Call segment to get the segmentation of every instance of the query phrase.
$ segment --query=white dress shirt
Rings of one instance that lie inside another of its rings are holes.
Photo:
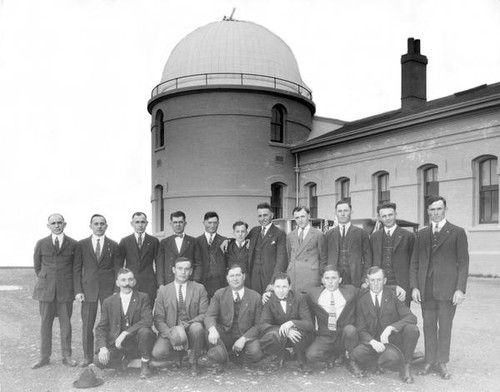
[[[394,232],[397,227],[397,225],[392,226],[394,227],[388,228],[384,228],[386,234],[390,235],[391,236],[392,236]]]
[[[351,222],[346,223],[345,225],[339,224],[339,228],[341,236],[342,236],[343,228],[344,226],[345,228],[345,234],[347,235],[349,229],[351,225]]]
[[[184,233],[183,232],[181,237],[180,235],[180,237],[176,235],[174,239],[175,241],[178,252],[179,253],[180,253],[182,246],[184,235]]]
[[[182,285],[174,281],[176,293],[177,301],[179,301],[179,286],[181,286],[181,290],[184,302],[186,301],[186,289],[187,283],[182,284]]]
[[[240,297],[240,301],[243,297],[244,293],[244,287],[239,290],[235,291],[236,290],[232,290],[233,300],[236,300],[236,292],[238,292]]]
[[[120,296],[122,305],[122,307],[124,314],[126,314],[128,310],[129,305],[131,300],[131,297],[133,292],[132,291],[128,294],[125,294],[120,292]]]
[[[269,225],[263,226],[261,228],[262,231],[262,228],[264,228],[264,235],[263,233],[264,237],[267,233],[272,224],[272,222],[268,224]]]
[[[375,292],[370,291],[370,293],[374,307],[376,304],[376,297],[378,297],[378,301],[380,307],[382,303],[382,291],[377,294],[373,293]]]
[[[301,235],[301,231],[303,231],[302,239],[304,239],[308,233],[311,226],[308,224],[305,228],[301,229],[302,228],[299,228],[298,233],[299,239]]]
[[[59,242],[59,248],[61,248],[64,240],[64,234],[60,234],[58,235],[52,234],[52,241],[55,247],[55,239],[58,238]]]
[[[345,307],[346,301],[339,289],[337,289],[333,292],[335,304],[335,312],[337,320]],[[331,313],[331,296],[332,292],[326,289],[324,289],[320,295],[318,299],[318,304],[325,309],[326,312]]]
[[[103,251],[103,247],[105,238],[105,235],[101,236],[92,235],[91,238],[94,254],[96,251],[97,243],[97,239],[99,239],[100,247],[100,251],[102,255]]]
[[[204,233],[207,240],[207,243],[211,244],[210,243],[210,238],[212,238],[212,243],[215,238],[216,233],[211,234],[207,232]]]
[[[447,221],[445,217],[444,219],[439,222],[432,222],[432,231],[434,234],[436,227],[436,225],[439,229],[439,231],[441,231],[443,227],[446,223]]]

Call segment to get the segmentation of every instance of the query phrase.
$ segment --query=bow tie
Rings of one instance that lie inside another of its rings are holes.
[[[184,235],[183,233],[181,234],[175,234],[175,236],[182,239]]]
[[[282,301],[286,302],[287,301],[287,297],[284,298],[279,300],[281,301],[279,302],[284,302]]]

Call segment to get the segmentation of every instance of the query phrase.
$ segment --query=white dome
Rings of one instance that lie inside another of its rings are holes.
[[[279,37],[264,27],[251,22],[232,20],[224,20],[201,27],[189,34],[178,43],[170,55],[163,72],[161,82],[153,92],[153,95],[176,88],[220,84],[261,86],[296,92],[311,99],[310,91],[302,80],[295,57],[287,44]]]

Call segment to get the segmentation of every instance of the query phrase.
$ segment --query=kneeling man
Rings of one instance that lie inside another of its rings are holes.
[[[100,322],[96,328],[98,359],[95,363],[100,368],[108,367],[119,368],[126,366],[127,361],[141,356],[141,369],[140,378],[147,378],[151,373],[149,363],[153,346],[155,339],[155,335],[151,328],[153,321],[148,294],[132,290],[136,283],[133,272],[126,268],[121,268],[117,274],[116,284],[121,291],[103,300]]]
[[[229,357],[238,357],[242,355],[243,362],[256,362],[262,358],[258,337],[259,333],[258,324],[260,320],[262,307],[261,302],[261,296],[256,292],[244,286],[245,276],[240,265],[231,265],[227,272],[227,281],[229,285],[216,291],[209,305],[204,321],[208,336],[209,349],[207,355],[210,359],[218,364],[217,372],[224,371],[223,366],[227,364]]]
[[[314,328],[310,312],[305,296],[295,294],[290,288],[291,281],[288,275],[283,272],[278,272],[273,279],[273,283],[274,291],[268,301],[264,304],[261,316],[259,329],[261,333],[260,344],[262,351],[267,355],[276,354],[280,359],[280,367],[283,367],[285,358],[284,355],[287,346],[292,346],[295,350],[302,369],[304,373],[310,373],[310,368],[307,366],[305,354],[308,347],[312,343]]]
[[[377,266],[373,266],[368,271],[366,278],[369,289],[362,293],[358,299],[356,315],[356,325],[361,343],[355,348],[352,354],[353,359],[363,367],[366,367],[377,362],[378,370],[385,367],[399,370],[404,383],[413,383],[413,378],[410,372],[410,364],[419,336],[416,317],[410,310],[403,301],[399,300],[393,290],[384,286],[386,282],[384,270]]]
[[[202,284],[189,280],[192,272],[192,261],[185,257],[180,257],[175,261],[175,265],[172,269],[174,274],[174,281],[165,286],[161,286],[158,293],[154,310],[154,324],[159,333],[158,338],[153,349],[153,358],[160,360],[174,360],[179,352],[181,358],[184,351],[188,350],[192,376],[199,374],[197,359],[204,349],[205,339],[205,332],[203,326],[203,322],[208,306],[207,292]]]

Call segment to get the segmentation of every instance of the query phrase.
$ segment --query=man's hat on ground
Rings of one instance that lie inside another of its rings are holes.
[[[265,354],[270,355],[274,355],[280,353],[286,346],[287,340],[280,337],[278,328],[265,332],[263,336],[260,340],[260,345],[261,349]]]
[[[76,388],[90,388],[99,386],[103,384],[105,380],[97,378],[94,371],[90,367],[83,370],[79,377],[79,379],[73,382],[73,386]]]
[[[405,359],[403,354],[399,348],[395,345],[391,343],[388,343],[384,345],[386,348],[384,352],[379,356],[378,361],[378,366],[381,368],[395,371],[399,371],[404,363]]]
[[[172,346],[183,346],[187,347],[188,343],[188,339],[185,330],[183,326],[178,325],[170,329],[170,335],[169,339]]]
[[[220,364],[226,363],[228,360],[228,354],[226,348],[220,345],[216,345],[208,350],[207,355],[208,358],[213,361]]]

